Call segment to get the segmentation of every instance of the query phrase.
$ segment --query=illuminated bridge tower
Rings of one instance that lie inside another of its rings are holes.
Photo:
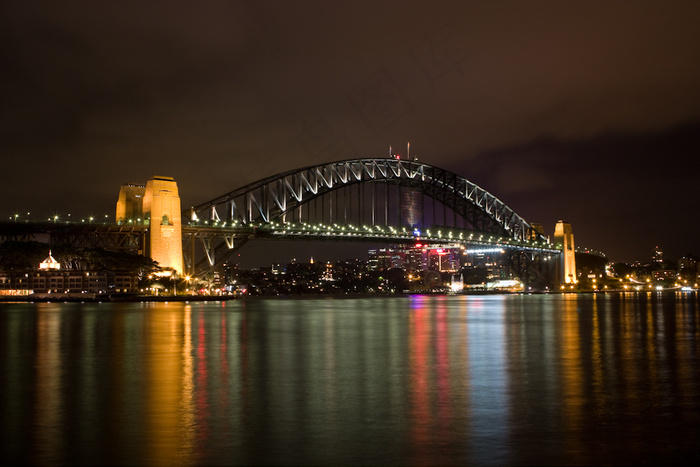
[[[556,225],[554,235],[554,244],[562,244],[562,249],[560,269],[560,283],[573,284],[577,282],[576,275],[575,253],[574,238],[570,222],[559,220]]]
[[[145,194],[146,185],[129,183],[121,186],[116,208],[116,222],[119,223],[127,222],[130,220],[135,220],[143,217],[143,198]]]
[[[116,209],[116,222],[121,223],[136,221],[136,225],[142,224],[148,226],[149,233],[145,240],[145,250],[138,253],[149,256],[163,268],[172,268],[178,273],[183,273],[183,262],[181,216],[181,206],[177,184],[172,177],[153,176],[146,185],[134,184],[126,184],[121,187]]]
[[[177,184],[172,177],[155,176],[147,182],[143,202],[143,212],[145,221],[149,227],[150,233],[150,239],[147,250],[151,258],[159,263],[160,267],[172,268],[179,273],[183,273],[183,262],[181,216],[181,206]]]

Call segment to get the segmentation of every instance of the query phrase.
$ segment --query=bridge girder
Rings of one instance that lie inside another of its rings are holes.
[[[79,248],[101,248],[116,251],[130,251],[143,253],[146,235],[148,230],[144,225],[117,225],[111,224],[33,222],[31,223],[1,223],[0,228],[0,244],[12,240],[17,241],[48,240],[49,245],[54,246],[58,245]]]

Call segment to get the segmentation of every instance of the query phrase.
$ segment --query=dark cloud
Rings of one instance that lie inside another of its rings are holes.
[[[651,193],[688,196],[688,170],[651,169],[653,160],[687,166],[697,145],[670,128],[700,120],[700,29],[700,2],[454,2],[370,1],[148,2],[3,2],[0,6],[0,151],[4,165],[0,175],[0,215],[19,211],[112,213],[120,183],[145,180],[155,174],[175,176],[185,204],[197,204],[263,177],[300,166],[353,157],[380,156],[411,141],[413,154],[482,184],[530,220],[575,219],[579,243],[607,249],[611,256],[641,255],[641,247],[622,253],[631,236],[619,244],[612,241],[620,219],[637,225],[640,246],[677,228],[679,248],[700,251],[687,225],[652,223],[643,203],[618,203],[618,214],[606,208],[612,196],[627,196],[627,189],[652,184]],[[659,197],[639,189],[637,196],[649,203]]]

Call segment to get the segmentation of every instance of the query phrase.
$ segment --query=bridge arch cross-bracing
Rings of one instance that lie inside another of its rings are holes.
[[[359,225],[400,227],[411,232],[437,226],[452,226],[462,231],[493,235],[519,243],[534,240],[546,242],[525,220],[499,199],[479,186],[452,172],[422,162],[389,158],[368,158],[333,162],[291,170],[249,184],[185,211],[182,216],[186,236],[188,228],[192,251],[188,263],[194,262],[194,238],[199,236],[211,267],[223,258],[214,252],[213,238],[223,239],[216,248],[232,250],[251,238],[258,238],[266,226],[297,224],[312,222],[330,225]],[[212,227],[207,235],[207,226]]]

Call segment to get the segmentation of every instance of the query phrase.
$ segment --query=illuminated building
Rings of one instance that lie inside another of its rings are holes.
[[[443,272],[456,272],[459,268],[459,262],[460,250],[453,248],[434,248],[429,250],[428,251],[428,269]]]
[[[138,276],[124,272],[105,271],[59,270],[54,268],[52,269],[44,269],[27,273],[0,273],[0,295],[22,295],[59,293],[63,294],[68,298],[72,294],[127,293],[133,293],[138,291]]]
[[[504,281],[509,281],[514,279],[513,272],[507,256],[502,248],[481,248],[477,247],[464,250],[463,256],[463,266],[462,270],[465,278],[464,283],[471,284],[471,288],[478,288],[479,285],[491,288],[499,288]],[[510,282],[506,282],[505,287],[511,288],[512,286]]]
[[[415,246],[407,247],[405,250],[405,261],[404,266],[407,272],[415,272],[420,271],[426,269],[425,264],[424,252],[421,246],[417,245]]]
[[[40,263],[39,269],[42,270],[59,270],[60,268],[60,263],[54,259],[51,253],[51,251],[49,251],[49,255],[44,261]]]
[[[399,252],[391,248],[380,248],[379,250],[373,249],[368,251],[370,269],[381,270],[387,270],[393,268],[402,268],[403,262]]]
[[[689,256],[684,256],[678,260],[678,265],[677,267],[680,278],[685,281],[693,284],[698,282],[697,273],[698,271],[696,258]]]
[[[23,273],[19,272],[0,273],[0,295],[62,294],[65,298],[74,298],[73,294],[83,297],[87,294],[120,293],[133,293],[138,291],[138,276],[127,272],[105,271],[88,271],[71,269],[61,270],[60,264],[49,252],[49,256],[40,263],[38,270]]]
[[[575,249],[574,240],[571,224],[565,221],[559,220],[555,226],[554,241],[555,244],[561,244],[562,249],[560,269],[560,282],[570,284],[577,283],[576,276]]]
[[[656,246],[653,251],[652,254],[652,259],[654,263],[659,264],[663,263],[663,250],[658,246]]]
[[[658,283],[662,283],[671,286],[678,278],[678,274],[676,271],[668,269],[661,269],[653,271],[654,282]]]
[[[369,250],[368,251],[368,262],[367,262],[369,270],[374,270],[378,269],[378,254],[376,249],[371,249]]]
[[[321,277],[321,280],[328,281],[335,281],[334,274],[334,269],[332,264],[329,260],[326,264],[325,269]]]
[[[400,245],[393,247],[368,250],[368,266],[370,270],[386,270],[394,268],[400,268],[404,269],[408,272],[414,272],[427,269],[425,258],[426,254],[421,245]]]

